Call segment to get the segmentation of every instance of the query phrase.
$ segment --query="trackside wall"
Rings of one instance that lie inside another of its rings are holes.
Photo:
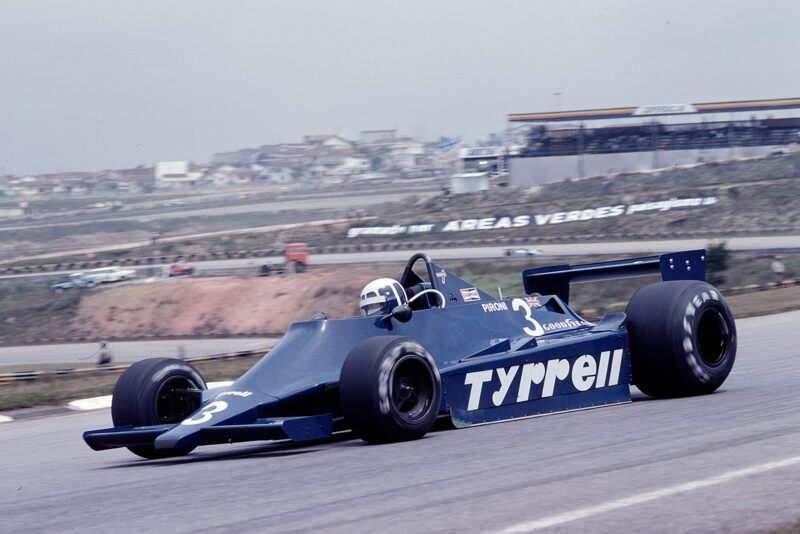
[[[723,161],[736,158],[763,157],[778,149],[786,150],[786,146],[761,146],[757,147],[740,147],[705,149],[675,150],[651,152],[639,152],[538,157],[519,157],[510,159],[510,186],[526,186],[557,182],[569,178],[580,178],[627,172],[647,171],[660,168],[714,161]]]

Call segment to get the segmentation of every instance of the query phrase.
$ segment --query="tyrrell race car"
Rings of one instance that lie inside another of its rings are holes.
[[[704,281],[704,250],[610,262],[530,268],[522,272],[525,295],[498,300],[435,264],[422,252],[411,256],[398,282],[383,278],[368,285],[361,294],[362,316],[332,321],[322,316],[292,325],[278,345],[229,387],[208,390],[199,372],[182,360],[160,358],[138,361],[121,375],[113,392],[112,417],[115,427],[86,432],[83,439],[95,450],[125,447],[147,459],[188,454],[195,446],[258,440],[290,439],[297,442],[322,439],[347,429],[370,444],[422,438],[438,420],[459,427],[631,402],[631,384],[649,396],[661,398],[713,393],[725,380],[735,362],[736,334],[734,318],[719,291]],[[590,324],[569,307],[570,283],[660,273],[663,281],[642,287],[632,296],[624,314],[612,314]]]

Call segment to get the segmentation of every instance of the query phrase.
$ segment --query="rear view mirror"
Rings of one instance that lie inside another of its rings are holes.
[[[397,305],[390,313],[383,316],[381,319],[385,321],[391,319],[395,319],[403,323],[407,322],[411,319],[412,315],[412,311],[409,305]]]

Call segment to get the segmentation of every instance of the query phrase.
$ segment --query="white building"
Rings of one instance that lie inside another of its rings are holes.
[[[401,170],[410,170],[414,168],[418,165],[425,154],[425,145],[421,142],[410,140],[398,142],[391,145],[390,151],[390,156],[393,166]]]
[[[361,156],[348,156],[343,159],[341,163],[331,171],[331,174],[340,176],[349,175],[359,175],[371,171],[371,164],[369,159]]]
[[[204,176],[203,172],[190,170],[189,162],[185,161],[172,161],[170,162],[160,162],[156,163],[155,174],[155,184],[157,188],[183,188],[196,186]]]
[[[265,168],[259,172],[260,176],[268,182],[271,183],[285,184],[293,182],[294,174],[290,167],[281,165],[274,165]]]
[[[450,188],[450,193],[456,194],[472,193],[489,190],[489,175],[485,172],[476,172],[474,173],[464,173],[452,175],[449,181]]]
[[[305,144],[315,147],[324,147],[340,149],[353,149],[354,143],[337,135],[312,135],[310,136],[304,136],[303,140]]]

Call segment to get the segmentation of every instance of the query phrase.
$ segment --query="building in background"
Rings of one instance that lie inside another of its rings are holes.
[[[510,185],[525,186],[614,173],[643,171],[675,166],[748,157],[763,157],[796,145],[800,139],[800,97],[768,100],[664,105],[519,114],[509,115],[508,122],[513,125],[524,123],[529,125],[524,146],[509,158]]]
[[[308,135],[303,138],[304,143],[313,147],[323,147],[341,149],[353,149],[354,143],[338,135]]]
[[[369,181],[422,180],[451,175],[459,140],[427,143],[408,137],[398,137],[395,129],[361,131],[359,143],[338,135],[306,135],[301,142],[275,144],[215,153],[208,165],[199,165],[184,161],[162,161],[151,167],[141,166],[130,169],[105,170],[97,172],[65,172],[36,176],[13,177],[9,176],[0,177],[0,196],[35,198],[50,196],[88,196],[111,193],[118,194],[150,193],[157,189],[218,188],[278,185],[282,188],[312,188],[319,185]]]
[[[155,186],[158,188],[185,188],[197,186],[203,178],[205,173],[199,170],[192,170],[188,161],[171,161],[169,162],[157,162],[155,169]]]
[[[507,185],[507,163],[509,151],[505,146],[488,146],[464,148],[459,149],[456,170],[450,177],[448,191],[453,194],[468,193],[487,190],[492,182],[502,186]]]

